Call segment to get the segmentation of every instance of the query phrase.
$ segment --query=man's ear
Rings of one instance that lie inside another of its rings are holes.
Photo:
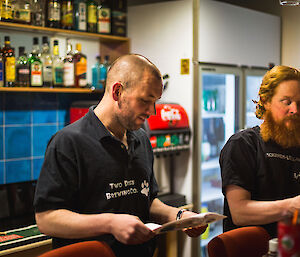
[[[120,83],[116,83],[113,85],[112,92],[112,96],[115,101],[118,101],[119,99],[120,94],[122,90],[122,84]]]

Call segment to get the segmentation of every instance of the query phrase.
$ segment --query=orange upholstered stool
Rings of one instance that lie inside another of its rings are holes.
[[[209,257],[262,257],[262,255],[266,254],[268,250],[268,242],[270,238],[269,234],[264,228],[256,226],[249,227],[244,227],[225,232],[215,237],[208,243],[207,248]]]
[[[81,242],[69,245],[49,251],[39,256],[40,257],[116,257],[111,249],[106,243],[97,241],[84,241],[86,242]]]

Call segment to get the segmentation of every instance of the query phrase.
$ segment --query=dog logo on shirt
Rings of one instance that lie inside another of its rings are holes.
[[[145,179],[141,185],[142,188],[141,193],[145,195],[146,196],[148,196],[149,192],[149,184]]]

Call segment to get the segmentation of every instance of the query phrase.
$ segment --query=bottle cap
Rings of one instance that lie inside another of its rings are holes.
[[[42,39],[42,43],[44,44],[48,44],[48,37],[47,36],[43,36]]]
[[[26,48],[22,46],[20,47],[19,48],[19,56],[24,55],[25,49]]]
[[[269,241],[269,251],[272,252],[277,252],[278,250],[278,238],[274,238],[270,240]]]
[[[76,46],[77,51],[81,52],[81,44],[79,43],[77,43]]]
[[[54,40],[53,43],[54,45],[58,45],[58,40]]]
[[[10,41],[10,37],[9,36],[5,36],[4,39],[6,41]]]
[[[38,45],[39,44],[39,40],[38,37],[34,37],[33,40],[33,45]]]

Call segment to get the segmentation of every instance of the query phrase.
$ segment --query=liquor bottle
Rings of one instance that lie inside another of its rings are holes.
[[[30,83],[30,71],[29,66],[28,59],[25,52],[25,47],[19,47],[19,56],[17,60],[16,71],[16,85],[20,87],[29,87]]]
[[[98,6],[97,11],[97,18],[98,16],[97,25],[97,32],[103,34],[110,34],[111,32],[111,10],[110,8],[107,0],[101,0],[101,2]]]
[[[67,29],[71,30],[74,29],[74,25],[73,10],[74,12],[73,0],[62,0],[62,4],[61,21],[61,25],[62,29]]]
[[[77,43],[79,44],[76,44],[76,50],[74,56],[75,74],[75,87],[86,87],[87,85],[87,81],[86,77],[87,73],[87,57],[81,51],[81,44]]]
[[[113,35],[120,36],[126,36],[127,32],[127,11],[126,0],[116,0],[114,1],[110,1],[112,2],[111,19],[111,31]]]
[[[42,61],[40,60],[39,53],[39,41],[37,37],[34,37],[33,40],[33,47],[32,52],[29,57],[28,61],[30,68],[30,86],[33,87],[39,87],[43,86],[43,78],[42,74],[43,68]]]
[[[1,21],[12,21],[13,19],[12,7],[12,3],[11,0],[1,0],[1,9],[0,13],[1,17]]]
[[[9,36],[5,36],[5,43],[3,48],[2,51],[4,59],[4,71],[5,77],[4,75],[5,86],[7,87],[11,87],[15,85],[15,57],[14,48],[11,47],[10,42],[10,38]]]
[[[31,23],[31,25],[40,26],[45,26],[44,9],[44,0],[33,0],[32,3]]]
[[[0,50],[0,87],[4,87],[4,60],[2,52],[2,50]]]
[[[75,69],[74,60],[73,56],[74,54],[72,50],[72,46],[68,39],[67,42],[67,53],[65,58],[64,59],[64,74],[63,79],[65,88],[66,87],[74,87],[75,81]]]
[[[80,31],[86,31],[87,29],[87,5],[85,0],[76,0],[74,1],[75,25],[75,30]]]
[[[44,36],[42,39],[43,44],[42,49],[41,55],[41,59],[43,66],[43,86],[48,87],[52,87],[52,57],[50,53],[50,49],[48,39],[48,37]]]
[[[61,26],[61,0],[49,0],[47,1],[46,12],[46,16],[47,14],[46,21],[47,27],[60,28]]]
[[[13,10],[13,22],[19,23],[30,24],[31,22],[31,6],[29,0],[19,0],[14,3],[12,8]],[[15,7],[14,5],[15,3]]]
[[[92,67],[92,87],[95,89],[103,89],[103,86],[100,81],[100,56],[96,56],[96,62]]]
[[[54,40],[53,45],[53,66],[52,64],[53,86],[56,87],[62,87],[63,85],[63,80],[64,64],[62,59],[60,58],[59,53],[59,47],[58,40]]]
[[[104,62],[100,64],[100,83],[102,84],[102,88],[105,88],[107,75],[107,71],[109,66],[109,56],[107,55],[106,54]]]
[[[96,33],[97,31],[97,5],[95,1],[93,0],[87,0],[88,17],[87,22],[87,31],[89,32]]]

